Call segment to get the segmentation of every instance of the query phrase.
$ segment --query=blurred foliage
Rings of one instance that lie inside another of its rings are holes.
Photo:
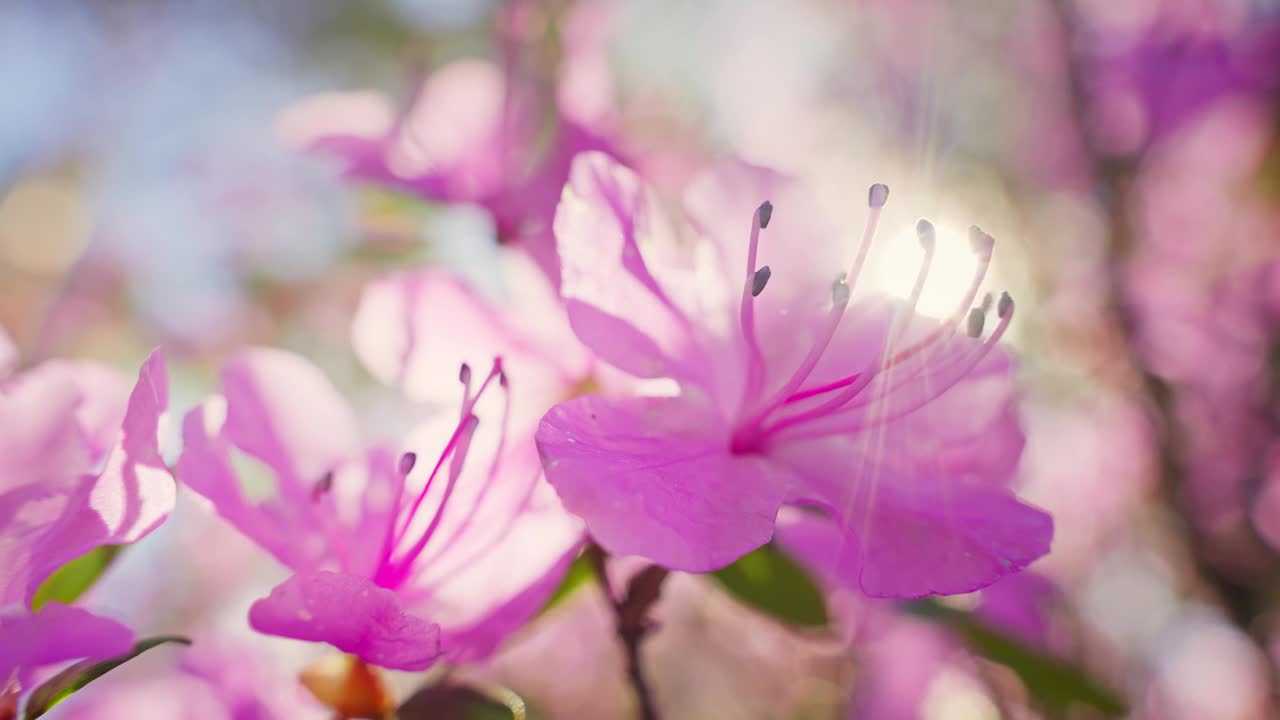
[[[191,645],[191,640],[181,636],[157,636],[137,642],[129,653],[115,658],[101,661],[82,661],[74,664],[51,678],[36,688],[28,700],[24,716],[28,720],[32,720],[43,715],[64,699],[117,667],[158,646],[169,643]]]
[[[583,553],[572,563],[568,571],[555,591],[540,610],[538,614],[542,615],[558,605],[580,588],[595,580],[595,570],[590,559]]]
[[[729,594],[748,605],[772,617],[794,625],[817,627],[825,625],[828,620],[823,594],[809,574],[773,545],[769,544],[755,550],[726,567],[710,574]]]
[[[99,547],[67,563],[50,575],[38,588],[32,600],[32,611],[38,611],[51,600],[69,605],[80,597],[103,574],[120,551],[121,546],[108,546]]]
[[[471,687],[443,683],[419,690],[402,704],[395,715],[402,720],[526,720],[527,716],[523,700],[511,690],[499,689],[485,692]]]
[[[909,614],[947,627],[968,645],[972,651],[985,658],[1010,668],[1017,675],[1033,698],[1055,717],[1063,717],[1071,708],[1082,705],[1088,706],[1110,717],[1120,717],[1128,713],[1127,705],[1120,697],[1091,678],[1075,665],[1030,646],[986,624],[970,613],[946,606],[934,600],[926,599],[906,604],[904,608]]]

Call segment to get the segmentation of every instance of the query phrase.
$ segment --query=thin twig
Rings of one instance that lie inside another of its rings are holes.
[[[593,542],[585,551],[600,581],[602,588],[614,611],[617,634],[625,649],[627,675],[637,701],[639,719],[644,720],[660,720],[653,694],[643,667],[641,651],[642,640],[655,628],[648,618],[649,611],[660,595],[661,585],[669,573],[666,569],[656,565],[650,565],[632,577],[622,598],[616,598],[610,587],[606,570],[607,553]]]

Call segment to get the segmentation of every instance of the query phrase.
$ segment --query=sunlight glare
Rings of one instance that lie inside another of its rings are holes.
[[[968,230],[946,225],[938,224],[936,228],[936,250],[917,308],[920,313],[937,318],[947,317],[954,311],[969,287],[979,263],[968,242]],[[910,295],[925,253],[910,225],[894,232],[877,243],[870,257],[863,290],[888,294],[893,297],[905,299]]]

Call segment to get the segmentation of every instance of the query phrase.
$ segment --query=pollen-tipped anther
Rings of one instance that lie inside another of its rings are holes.
[[[840,274],[834,281],[832,287],[832,306],[841,307],[847,306],[851,295],[851,289],[847,283],[845,274]]]
[[[921,245],[924,249],[929,250],[933,248],[936,238],[936,232],[932,223],[925,219],[920,219],[916,225],[916,234]]]
[[[771,276],[771,271],[769,266],[763,266],[756,271],[752,278],[751,295],[755,297],[759,296],[765,288]]]
[[[1011,296],[1006,292],[1003,291],[997,304],[997,314],[1000,319],[1005,319],[1013,312],[1014,306],[1014,302]]]
[[[459,371],[459,381],[464,385],[470,384],[472,373],[472,371],[468,363],[463,362],[461,365]]]
[[[868,203],[871,208],[881,208],[886,204],[889,193],[889,189],[887,185],[880,183],[876,183],[870,186],[868,193]]]
[[[981,308],[974,307],[970,311],[967,320],[967,325],[966,330],[969,337],[976,338],[981,336],[984,328],[986,315]]]
[[[400,457],[398,469],[401,475],[406,477],[412,470],[416,463],[416,453],[412,452],[406,452]]]
[[[767,228],[771,219],[773,208],[771,202],[765,201],[759,206],[758,211],[759,223],[761,228]]]
[[[980,307],[984,313],[990,312],[994,302],[994,297],[991,292],[986,292],[983,297],[980,304]]]
[[[334,481],[334,475],[333,471],[328,471],[318,480],[312,488],[311,495],[312,502],[317,502],[326,494],[331,491]]]
[[[974,224],[969,230],[969,241],[972,249],[976,254],[983,255],[991,253],[994,246],[994,238]]]

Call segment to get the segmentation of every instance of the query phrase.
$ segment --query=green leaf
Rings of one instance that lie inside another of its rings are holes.
[[[792,624],[811,627],[826,625],[828,618],[823,593],[808,573],[773,545],[769,544],[749,553],[730,565],[711,574],[725,590],[741,601],[771,616]]]
[[[90,587],[107,568],[120,550],[120,546],[107,545],[99,547],[67,563],[50,575],[37,589],[32,601],[32,610],[37,611],[52,600],[70,605]]]
[[[420,690],[408,699],[397,711],[397,719],[407,720],[526,720],[527,716],[524,701],[513,692],[504,688],[482,690],[461,685],[437,684]]]
[[[568,571],[555,591],[539,611],[538,615],[542,615],[561,603],[580,588],[591,583],[595,580],[595,571],[588,557],[583,553],[572,563]]]
[[[1007,666],[1017,674],[1034,699],[1052,712],[1061,713],[1076,705],[1086,705],[1113,718],[1128,713],[1126,703],[1113,692],[1094,680],[1078,667],[1062,659],[1045,653],[983,622],[970,613],[943,605],[933,600],[922,600],[906,604],[904,608],[909,614],[947,626],[968,644],[974,652],[991,661]]]
[[[34,720],[47,712],[59,702],[98,678],[147,651],[162,644],[171,643],[188,645],[192,642],[187,638],[179,636],[159,636],[139,641],[128,654],[101,661],[81,661],[67,668],[36,688],[29,698],[24,716],[28,720]]]

